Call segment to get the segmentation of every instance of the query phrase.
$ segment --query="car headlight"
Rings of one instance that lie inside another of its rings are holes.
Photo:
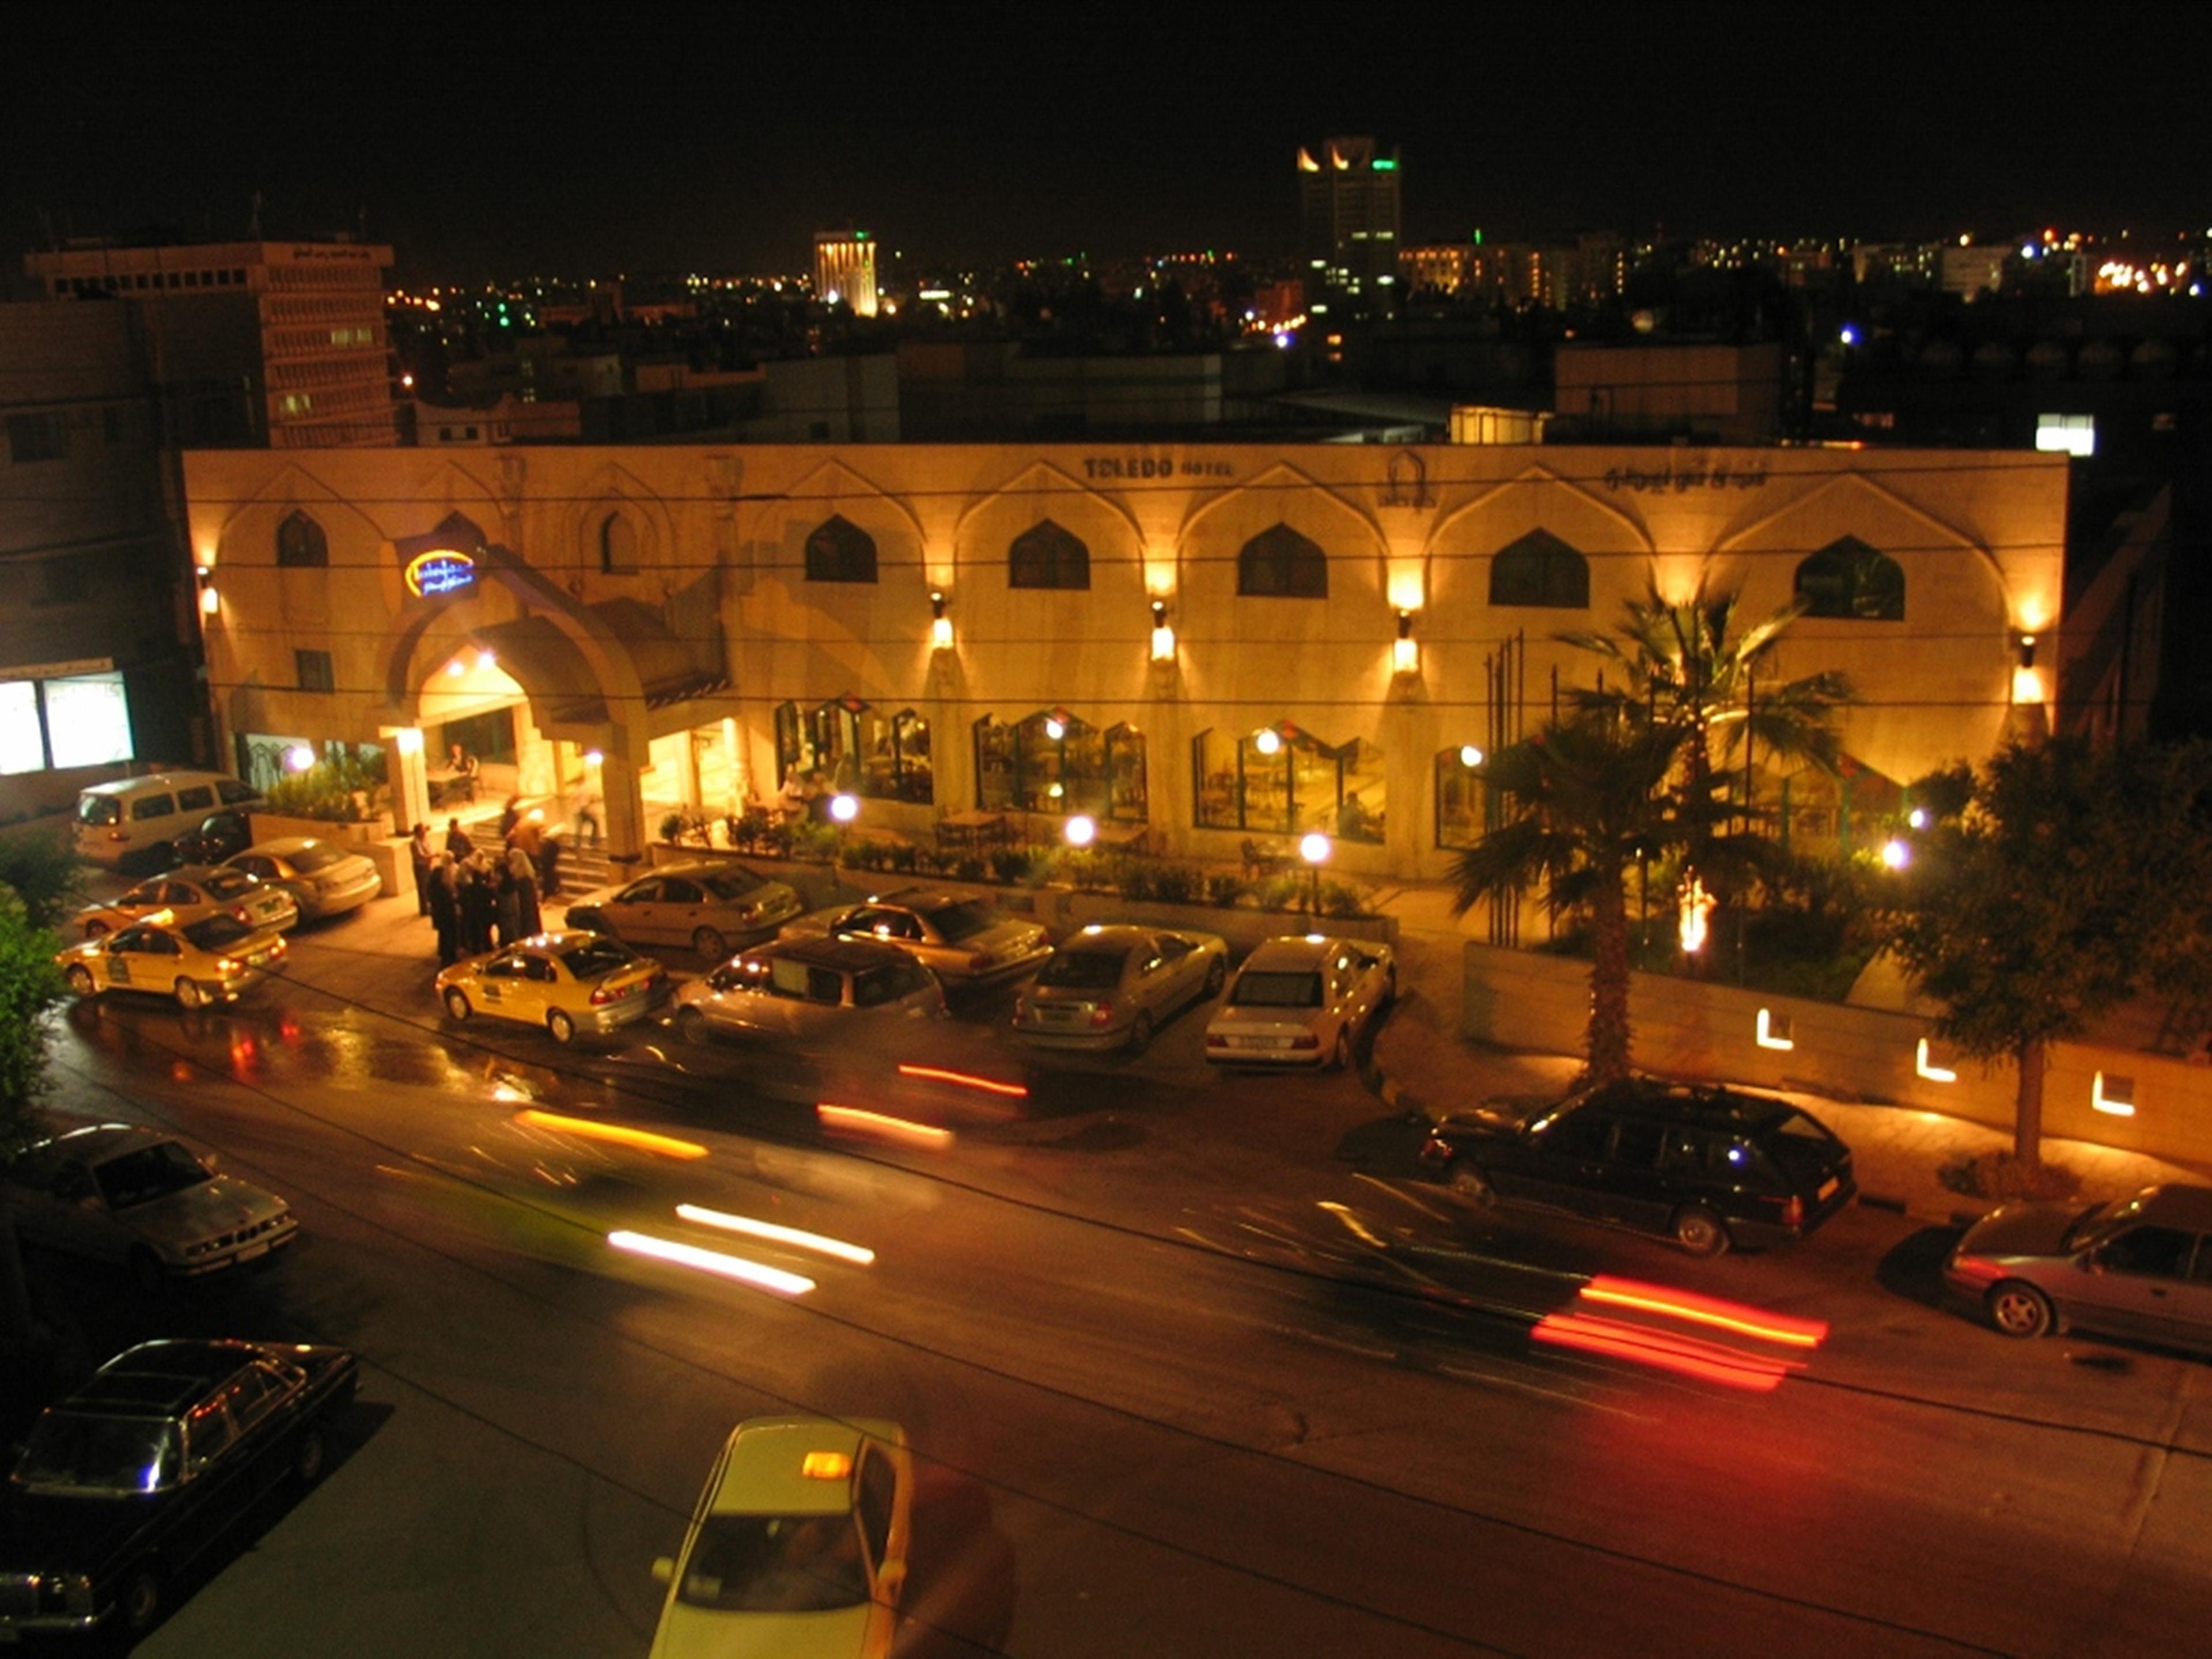
[[[187,1260],[205,1255],[217,1247],[213,1240],[204,1240],[186,1244],[182,1252]]]

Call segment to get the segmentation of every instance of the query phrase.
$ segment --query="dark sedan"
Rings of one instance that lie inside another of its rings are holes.
[[[75,1395],[41,1414],[8,1481],[6,1540],[0,1547],[0,1644],[33,1631],[85,1631],[118,1620],[135,1637],[157,1623],[184,1573],[216,1547],[277,1487],[312,1486],[325,1468],[329,1422],[352,1398],[359,1380],[355,1357],[339,1348],[191,1339],[143,1343],[107,1363]]]
[[[1817,1120],[1785,1100],[1728,1090],[1638,1079],[1570,1097],[1523,1122],[1495,1110],[1447,1119],[1434,1127],[1419,1156],[1424,1165],[1473,1202],[1499,1200],[1547,1206],[1589,1218],[1669,1237],[1695,1255],[1717,1255],[1735,1245],[1768,1245],[1808,1234],[1850,1202],[1856,1191],[1849,1148]]]

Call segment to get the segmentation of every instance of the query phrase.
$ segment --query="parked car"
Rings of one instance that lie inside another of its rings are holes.
[[[1206,1030],[1205,1057],[1211,1063],[1235,1066],[1299,1066],[1344,1067],[1361,1035],[1375,1022],[1395,995],[1395,955],[1385,944],[1308,935],[1279,937],[1265,941],[1247,957]]]
[[[268,885],[243,870],[186,865],[165,876],[143,881],[112,901],[88,905],[78,913],[83,936],[91,939],[165,911],[175,921],[187,923],[209,915],[227,914],[253,929],[287,930],[300,920],[296,902],[287,889]]]
[[[745,1421],[732,1433],[706,1483],[676,1555],[654,1561],[654,1577],[668,1586],[649,1659],[689,1659],[690,1655],[763,1653],[883,1659],[891,1652],[899,1604],[908,1576],[915,1473],[903,1431],[891,1422],[782,1416]]]
[[[981,899],[917,887],[816,912],[784,925],[779,939],[819,937],[884,941],[907,951],[936,973],[950,992],[1019,976],[1048,958],[1054,946],[1048,931],[1037,924],[1006,915]]]
[[[562,1043],[572,1042],[580,1030],[603,1036],[654,1012],[669,995],[669,977],[660,963],[640,955],[619,940],[587,931],[543,933],[487,955],[467,959],[441,970],[434,983],[449,1016],[459,1022],[480,1015],[544,1027]]]
[[[1945,1264],[1944,1279],[1948,1292],[1981,1310],[1999,1332],[2025,1339],[2075,1328],[2212,1353],[2212,1188],[2171,1183],[2146,1188],[2123,1202],[2097,1206],[2029,1203],[2003,1205],[1967,1231]]]
[[[736,946],[769,936],[778,925],[799,915],[802,902],[794,889],[732,861],[665,866],[620,886],[582,896],[569,905],[565,916],[568,927],[598,932],[633,944],[687,946],[711,961],[722,962]]]
[[[1213,934],[1131,926],[1093,924],[1062,943],[1018,1000],[1012,1024],[1018,1036],[1038,1045],[1079,1049],[1146,1048],[1156,1028],[1185,1006],[1218,995],[1228,976],[1226,941]]]
[[[9,1190],[16,1230],[26,1243],[127,1268],[149,1294],[173,1279],[200,1277],[259,1259],[293,1243],[298,1222],[283,1200],[242,1180],[216,1173],[211,1158],[198,1156],[176,1139],[134,1125],[106,1124],[82,1127],[33,1144],[14,1158],[1,1176]]]
[[[281,1486],[311,1486],[325,1469],[331,1420],[353,1400],[359,1378],[355,1357],[339,1347],[207,1340],[173,1340],[141,1344],[109,1360],[74,1395],[40,1414],[9,1479],[9,1535],[0,1547],[0,1645],[36,1632],[86,1632],[118,1623],[137,1638],[156,1624],[183,1576],[224,1543],[264,1497]]]
[[[680,1035],[695,1042],[722,1032],[807,1041],[848,1037],[873,1021],[889,1018],[941,1020],[949,1013],[942,986],[933,973],[904,951],[875,941],[822,938],[773,942],[751,949],[678,988],[674,1000],[674,1019]]]
[[[375,864],[367,857],[314,837],[282,837],[258,843],[227,860],[222,867],[238,869],[291,892],[303,919],[316,920],[357,908],[379,895],[382,879]]]
[[[173,854],[184,864],[198,866],[220,863],[245,850],[252,842],[249,816],[243,811],[228,810],[208,815],[194,828],[173,837]]]
[[[171,862],[173,840],[218,809],[259,802],[259,792],[237,780],[204,771],[171,771],[92,786],[80,793],[74,830],[74,848],[80,857],[110,868],[162,868]]]
[[[1435,1124],[1419,1157],[1427,1170],[1474,1202],[1528,1203],[1669,1237],[1695,1255],[1718,1255],[1735,1245],[1768,1245],[1808,1235],[1850,1202],[1856,1192],[1850,1149],[1818,1120],[1785,1099],[1728,1089],[1635,1079],[1569,1097],[1524,1120],[1496,1108]]]
[[[273,928],[257,929],[224,911],[179,924],[161,910],[143,921],[64,950],[54,957],[71,993],[82,998],[116,989],[173,997],[183,1008],[197,1009],[213,1002],[230,1002],[281,963],[288,950],[283,936]]]

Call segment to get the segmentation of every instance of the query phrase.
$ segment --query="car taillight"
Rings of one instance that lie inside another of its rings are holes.
[[[236,960],[226,957],[219,958],[216,963],[219,974],[230,974],[238,971],[240,965]]]
[[[1317,1034],[1309,1032],[1298,1035],[1291,1040],[1290,1047],[1294,1049],[1314,1049],[1318,1048],[1320,1040]]]
[[[969,970],[973,973],[981,973],[988,969],[994,963],[994,957],[988,953],[977,953],[969,957],[968,965]]]
[[[1425,1141],[1418,1153],[1419,1161],[1427,1164],[1439,1164],[1448,1162],[1451,1155],[1449,1148],[1438,1139],[1432,1137]]]
[[[1802,1196],[1794,1194],[1784,1205],[1781,1216],[1782,1225],[1793,1227],[1802,1225],[1804,1213],[1804,1206]]]
[[[1104,1000],[1094,1005],[1090,1022],[1092,1025],[1103,1027],[1110,1024],[1115,1012],[1115,1004],[1109,1000]]]
[[[1224,1048],[1229,1046],[1229,1040],[1225,1035],[1210,1032],[1206,1036],[1205,1043],[1207,1048]]]
[[[127,832],[118,830],[112,830],[108,834],[106,838],[112,842],[127,842],[129,838]]]

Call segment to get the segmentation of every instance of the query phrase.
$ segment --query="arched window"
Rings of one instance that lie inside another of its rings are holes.
[[[325,568],[329,562],[325,534],[316,520],[303,512],[295,511],[281,522],[276,535],[276,562],[280,567],[300,568]]]
[[[1533,530],[1500,549],[1492,559],[1488,603],[1493,605],[1569,609],[1589,609],[1589,566],[1583,556],[1560,538],[1540,528]]]
[[[811,581],[873,584],[878,580],[876,544],[866,532],[840,515],[833,515],[810,534],[805,544],[806,579]]]
[[[1806,605],[1806,616],[1818,618],[1903,621],[1905,585],[1903,570],[1896,562],[1857,538],[1846,536],[1808,556],[1796,568],[1795,592]]]
[[[640,567],[636,535],[633,527],[623,514],[611,513],[600,524],[599,538],[601,570],[606,574],[628,574],[636,572]]]
[[[1280,521],[1246,542],[1238,558],[1238,592],[1243,596],[1327,598],[1328,587],[1327,556],[1319,544]]]
[[[1088,550],[1083,540],[1048,518],[1013,538],[1009,553],[1009,586],[1013,588],[1087,590],[1091,586]]]

